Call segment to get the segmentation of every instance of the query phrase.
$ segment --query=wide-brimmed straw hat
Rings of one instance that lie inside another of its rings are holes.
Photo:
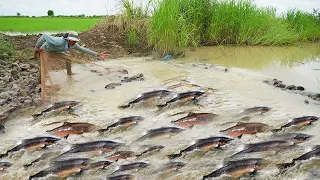
[[[79,42],[80,41],[79,38],[78,33],[74,31],[70,31],[69,33],[68,31],[67,37],[64,38],[67,40]]]

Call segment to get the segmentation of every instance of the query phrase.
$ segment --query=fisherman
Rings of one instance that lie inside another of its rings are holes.
[[[38,39],[34,49],[35,53],[34,54],[34,58],[36,58],[37,53],[41,52],[44,50],[48,52],[63,53],[61,54],[67,55],[69,55],[65,52],[71,49],[76,49],[85,53],[100,57],[100,59],[106,59],[109,55],[105,52],[98,53],[86,48],[80,46],[78,43],[80,41],[79,38],[78,33],[73,31],[69,31],[71,32],[67,33],[62,37],[55,37],[47,35],[43,35]]]
[[[49,53],[47,52],[53,53],[65,59],[67,59],[68,53],[67,55],[67,51],[71,49],[75,49],[85,53],[97,56],[101,59],[106,59],[109,55],[105,52],[98,53],[89,49],[80,46],[78,43],[80,41],[77,33],[73,31],[69,31],[71,32],[67,33],[62,37],[55,37],[43,34],[38,40],[34,48],[34,59],[38,58],[38,55],[40,55],[41,75],[41,86],[42,96],[45,100],[45,84],[46,74],[48,74],[47,68],[46,66],[46,62],[50,61]],[[70,62],[66,62],[67,73],[68,75],[72,75]],[[52,85],[52,83],[50,77],[49,78],[49,79]]]

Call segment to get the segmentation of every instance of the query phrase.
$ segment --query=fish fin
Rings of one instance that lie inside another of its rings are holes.
[[[41,112],[42,113],[34,114],[32,116],[34,120],[35,120],[39,118],[43,113]]]
[[[32,167],[32,163],[28,164],[22,166],[25,168],[26,171],[31,165]]]
[[[282,128],[278,128],[280,129],[272,129],[271,131],[272,133],[276,133],[282,130]]]
[[[68,135],[64,136],[64,138],[66,139],[70,136]]]
[[[48,175],[50,173],[47,171],[41,171],[36,174],[29,177],[29,180],[39,177],[43,177]]]
[[[244,122],[237,122],[236,126],[237,125],[244,124]]]
[[[130,106],[130,104],[126,104],[128,105],[122,105],[118,106],[118,108],[123,109],[129,108]]]
[[[163,104],[161,105],[157,105],[158,108],[165,108],[163,107],[167,106],[167,104]]]
[[[188,116],[196,114],[197,113],[190,112],[189,111]]]
[[[244,135],[240,135],[236,137],[239,139],[242,139],[240,138]]]
[[[170,159],[174,159],[181,156],[183,154],[181,152],[177,154],[172,154],[166,156]]]
[[[192,125],[187,128],[191,129],[195,126],[193,125]]]

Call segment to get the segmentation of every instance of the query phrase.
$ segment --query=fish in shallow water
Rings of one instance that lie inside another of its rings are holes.
[[[267,141],[251,144],[247,145],[244,150],[241,151],[233,155],[232,157],[234,157],[241,154],[251,153],[255,152],[272,151],[277,151],[291,147],[296,144],[292,141],[282,140],[276,140],[272,141]]]
[[[121,118],[115,123],[114,123],[106,128],[104,129],[100,129],[99,132],[103,132],[108,131],[111,129],[118,127],[127,127],[135,125],[140,122],[144,120],[144,118],[140,116],[128,116],[130,117]]]
[[[118,151],[108,156],[107,158],[112,161],[117,161],[121,159],[127,159],[128,157],[132,157],[134,156],[134,152],[130,151]]]
[[[69,154],[85,152],[90,152],[94,151],[107,152],[111,151],[125,144],[113,141],[93,141],[91,142],[83,143],[74,145],[70,150],[58,156],[57,159],[65,155]]]
[[[176,171],[184,167],[186,164],[182,162],[170,162],[164,165],[164,166],[153,172],[154,173],[163,173],[168,174],[174,171]]]
[[[233,139],[226,137],[211,137],[203,139],[198,139],[195,143],[188,147],[182,150],[177,154],[173,154],[169,155],[168,156],[169,159],[173,159],[179,157],[184,153],[189,152],[196,150],[200,150],[205,152],[210,150],[214,148],[218,148],[229,143],[229,142],[233,140]]]
[[[174,134],[178,133],[184,130],[184,129],[179,128],[175,127],[164,127],[160,128],[154,129],[147,131],[147,134],[142,136],[142,137],[139,138],[135,141],[142,141],[149,138],[154,138],[167,135]]]
[[[258,113],[262,114],[267,112],[271,110],[272,108],[264,106],[257,106],[255,107],[247,108],[245,109],[239,114],[236,116],[241,116],[253,114]]]
[[[39,157],[34,160],[28,164],[23,165],[25,169],[26,169],[32,166],[36,163],[41,161],[44,160],[48,159],[56,155],[57,152],[46,152],[48,153],[44,153]]]
[[[205,92],[201,91],[188,91],[190,92],[186,92],[177,94],[177,96],[172,99],[168,101],[164,104],[160,105],[157,106],[160,108],[165,107],[175,102],[179,102],[177,101],[184,103],[191,101],[196,100],[202,96],[205,95]]]
[[[181,127],[185,128],[189,127],[193,127],[195,125],[204,123],[208,122],[212,120],[216,117],[218,116],[218,115],[210,113],[189,113],[188,115],[177,120],[171,121],[172,123],[176,124]]]
[[[71,111],[72,109],[73,108],[80,104],[80,102],[76,101],[64,101],[60,102],[57,102],[53,104],[53,105],[46,109],[41,112],[42,113],[32,115],[34,119],[36,119],[41,116],[45,114],[46,113],[54,111]]]
[[[248,174],[252,174],[259,170],[263,168],[265,164],[263,159],[255,158],[251,159],[245,159],[234,161],[230,161],[223,166],[222,168],[218,169],[207,175],[203,176],[203,180],[210,178],[218,177],[224,174],[227,174],[232,176],[233,177],[241,177]]]
[[[108,180],[129,180],[133,179],[133,176],[129,174],[121,174],[123,175],[112,176],[108,177]]]
[[[302,116],[304,117],[300,117],[292,119],[292,121],[282,126],[278,129],[274,129],[273,132],[277,132],[282,130],[283,128],[287,128],[293,126],[302,127],[308,125],[310,125],[317,121],[319,118],[320,117],[312,116]]]
[[[301,133],[286,133],[288,134],[277,135],[279,136],[274,136],[273,139],[280,140],[292,141],[293,142],[297,144],[302,143],[309,140],[315,136],[307,134]]]
[[[132,101],[130,101],[127,105],[119,106],[119,108],[128,108],[132,105],[142,102],[150,100],[153,100],[157,98],[162,98],[167,96],[171,94],[172,94],[172,92],[167,90],[156,90],[154,91],[146,92],[138,96],[137,98]]]
[[[97,161],[99,162],[91,163],[90,165],[90,169],[104,169],[113,163],[114,162],[108,161]]]
[[[242,135],[246,134],[255,135],[255,134],[267,131],[269,128],[270,127],[266,124],[260,123],[238,123],[238,124],[227,129],[219,131],[227,133],[228,136],[241,138],[242,136]]]
[[[138,157],[142,156],[148,153],[154,153],[159,151],[165,147],[161,145],[155,145],[157,146],[152,146],[148,148],[141,153],[135,156]]]
[[[277,165],[277,166],[279,169],[281,173],[282,173],[288,169],[286,168],[289,168],[295,165],[297,161],[302,161],[310,159],[314,157],[319,157],[320,155],[320,145],[315,146],[311,151],[310,151],[298,157],[293,159],[290,163],[278,164]]]
[[[67,138],[70,134],[81,134],[92,131],[96,129],[96,126],[92,124],[88,123],[73,123],[65,122],[64,124],[56,128],[46,131],[56,136],[63,137]]]
[[[9,155],[9,153],[16,152],[21,150],[24,149],[32,151],[43,148],[47,147],[47,146],[52,144],[61,139],[59,139],[52,137],[35,137],[37,138],[30,139],[26,139],[19,145],[9,150],[4,154],[0,154],[0,158],[1,158],[5,157]]]
[[[29,177],[29,180],[36,178],[45,177],[51,174],[60,177],[65,177],[76,174],[80,174],[83,171],[88,169],[90,160],[88,159],[84,159],[80,158],[78,159],[72,159],[64,161],[59,161],[54,163],[54,165],[46,169],[41,171],[36,174]]]
[[[0,171],[4,170],[10,167],[12,164],[8,162],[0,162]]]
[[[136,169],[142,169],[147,167],[151,165],[149,163],[141,162],[135,162],[133,163],[125,164],[120,166],[119,169],[114,172],[114,173],[119,172],[131,170]]]

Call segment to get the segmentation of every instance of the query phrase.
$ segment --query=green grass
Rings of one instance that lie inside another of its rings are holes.
[[[51,32],[62,32],[70,30],[72,30],[80,32],[87,30],[88,30],[94,26],[94,25],[100,21],[100,19],[98,18],[15,18],[11,17],[7,18],[3,17],[0,17],[0,32],[16,32],[29,33],[44,32],[42,31]]]
[[[14,48],[13,44],[6,39],[1,36],[0,37],[0,59],[7,59],[16,54]]]

